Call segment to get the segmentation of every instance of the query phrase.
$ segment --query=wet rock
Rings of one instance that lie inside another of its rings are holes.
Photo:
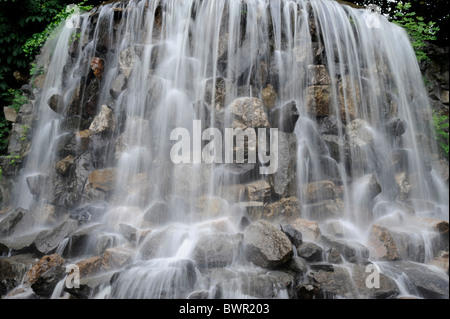
[[[108,169],[97,170],[93,171],[88,177],[89,186],[94,189],[107,192],[114,190],[116,186],[117,178],[117,171],[113,168],[106,168]]]
[[[115,130],[115,121],[114,117],[113,110],[111,109],[106,105],[102,105],[101,108],[100,112],[94,119],[89,128],[93,135],[94,134],[107,133]]]
[[[343,263],[343,260],[340,253],[337,249],[333,248],[332,248],[328,251],[326,259],[329,263],[334,264],[339,264]]]
[[[209,295],[209,292],[207,291],[194,291],[196,292],[192,292],[187,298],[188,299],[208,299]]]
[[[40,233],[37,237],[34,243],[38,251],[42,253],[47,254],[55,250],[58,246],[64,239],[68,237],[76,230],[78,226],[78,222],[72,220],[68,220],[63,222],[54,228],[49,230],[45,230]]]
[[[16,287],[21,283],[22,279],[29,268],[35,263],[35,258],[31,255],[28,254],[24,255],[18,255],[7,257],[0,258],[0,296],[7,294],[11,290]]]
[[[97,256],[92,257],[87,259],[83,259],[75,264],[79,267],[79,271],[80,277],[89,277],[95,275],[100,272],[102,265],[102,258],[98,256]]]
[[[403,119],[399,118],[395,118],[390,120],[386,123],[385,128],[386,132],[388,132],[390,136],[394,137],[398,137],[403,135],[406,132],[407,128],[407,122]]]
[[[334,270],[334,266],[331,264],[324,262],[315,262],[317,263],[312,263],[309,265],[312,271],[320,271],[333,272]]]
[[[293,197],[283,198],[276,202],[269,204],[264,207],[264,219],[275,221],[281,221],[291,219],[300,216],[302,208],[300,201],[297,197],[291,196]]]
[[[294,172],[296,171],[297,155],[297,139],[295,134],[279,132],[278,135],[278,170],[270,176],[270,181],[274,193],[282,197],[286,197],[290,195],[294,195],[295,191],[296,174]]]
[[[322,236],[321,239],[323,243],[331,248],[335,249],[348,261],[352,263],[365,263],[369,257],[369,249],[360,243],[355,241],[349,241],[341,239],[330,237],[332,236]]]
[[[70,218],[77,221],[80,226],[87,223],[96,222],[105,214],[108,208],[106,204],[100,203],[96,203],[98,204],[92,203],[94,204],[87,204],[84,206],[76,209],[70,213]]]
[[[47,298],[51,296],[55,288],[59,281],[63,279],[65,275],[65,268],[61,266],[56,266],[52,267],[41,274],[37,280],[32,284],[31,283],[31,287],[36,294],[40,296],[47,297]]]
[[[321,231],[318,222],[314,221],[311,221],[300,218],[296,218],[294,219],[289,221],[289,224],[302,233],[303,237],[303,240],[313,241],[317,241],[321,236]]]
[[[309,213],[310,219],[320,221],[331,219],[336,219],[342,217],[344,213],[344,205],[342,201],[338,198],[334,200],[328,200],[322,201],[308,205],[304,206],[304,211]]]
[[[299,299],[318,299],[322,298],[322,294],[318,286],[317,285],[307,284],[302,284],[296,288],[296,297]]]
[[[286,268],[291,271],[298,275],[305,275],[308,271],[308,265],[306,260],[301,257],[295,256],[293,256],[290,261],[286,263]]]
[[[90,66],[96,78],[101,78],[103,74],[104,68],[104,60],[98,57],[94,57],[91,61],[91,65]]]
[[[247,260],[261,267],[268,268],[273,268],[281,265],[287,262],[292,257],[293,253],[292,246],[287,236],[270,223],[261,219],[247,227],[244,233],[244,254]]]
[[[136,53],[134,47],[130,47],[121,51],[119,55],[119,67],[122,74],[128,79],[130,76],[132,70],[133,70],[136,60]]]
[[[134,255],[134,251],[130,249],[127,246],[124,245],[112,248],[107,248],[104,252],[101,258],[102,268],[106,270],[110,270],[119,268],[131,262]]]
[[[408,261],[395,261],[390,263],[393,268],[391,270],[398,275],[402,274],[402,275],[407,277],[408,282],[416,288],[418,293],[424,298],[429,299],[449,299],[449,280],[448,275],[443,272],[434,269],[427,265]]]
[[[50,269],[55,267],[62,266],[65,260],[60,256],[56,254],[50,255],[45,255],[26,272],[24,279],[24,285],[30,285],[34,283],[38,280],[41,275]]]
[[[330,85],[331,83],[330,77],[326,68],[324,65],[309,65],[308,68],[308,85]]]
[[[86,130],[89,126],[89,122],[85,119],[82,117],[78,115],[74,115],[74,116],[69,117],[61,120],[60,129],[65,132],[74,133],[84,130]]]
[[[277,97],[277,95],[272,85],[269,84],[267,87],[262,90],[262,101],[266,108],[270,109],[274,107],[276,103]]]
[[[321,135],[327,135],[336,136],[336,138],[339,134],[339,132],[343,127],[343,125],[341,121],[333,115],[330,116],[321,118],[320,117],[317,121],[318,129]]]
[[[47,102],[47,103],[52,110],[56,113],[61,114],[63,114],[64,108],[64,99],[61,95],[57,94],[55,94],[51,96]]]
[[[306,193],[304,198],[306,203],[314,203],[323,200],[334,200],[337,196],[336,185],[331,181],[318,181],[320,182],[315,182],[307,184],[306,189]]]
[[[335,237],[341,237],[339,238],[346,237],[347,232],[345,228],[345,227],[341,221],[335,220],[336,221],[331,221],[327,223],[327,233]]]
[[[231,85],[228,80],[222,77],[216,77],[214,78],[210,78],[205,82],[205,88],[204,101],[208,104],[213,106],[212,109],[221,108],[225,108],[225,100],[227,92],[230,89]]]
[[[263,103],[260,99],[256,98],[243,97],[237,99],[231,103],[229,107],[229,111],[233,118],[233,122],[231,125],[232,128],[240,128],[244,129],[249,128],[269,128],[270,126],[267,115],[264,108]]]
[[[395,175],[395,180],[398,187],[398,196],[400,200],[404,200],[408,199],[410,193],[411,187],[408,176],[407,176],[406,172],[400,172]]]
[[[3,246],[2,245],[7,248],[6,254],[10,252],[8,251],[10,250],[15,253],[22,253],[33,251],[34,247],[34,242],[38,235],[39,235],[40,231],[37,231],[30,234],[23,235],[19,236],[12,236],[8,238],[4,238],[0,240],[0,246]]]
[[[159,225],[163,225],[167,223],[170,219],[170,214],[169,207],[165,202],[161,201],[157,201],[152,203],[151,203],[149,208],[145,211],[144,215],[144,219],[152,224]]]
[[[28,211],[22,208],[16,208],[0,221],[0,236],[2,237],[6,237],[10,235],[14,232],[15,228],[22,219],[28,212]]]
[[[46,192],[44,191],[48,189],[49,176],[44,174],[37,174],[26,177],[26,181],[31,194],[36,195],[42,195],[41,192]]]
[[[136,243],[139,236],[139,230],[136,228],[130,225],[122,223],[119,224],[120,232],[124,237],[127,240],[131,243],[134,244]]]
[[[63,176],[67,176],[69,173],[74,167],[74,160],[75,160],[74,156],[70,155],[68,155],[62,160],[57,163],[55,169],[56,167],[56,171]]]
[[[269,183],[265,180],[260,180],[245,185],[246,187],[247,194],[248,198],[249,201],[253,201],[266,202],[268,201],[271,195],[271,188]]]
[[[332,115],[332,110],[330,109],[331,101],[331,87],[328,85],[315,85],[308,87],[306,105],[306,109],[309,114],[315,116],[320,117],[324,117]]]
[[[322,252],[323,253],[322,247],[318,246],[319,245],[309,242],[303,242],[302,244],[297,247],[297,255],[310,262],[314,262],[321,261],[323,260]]]
[[[339,83],[339,103],[340,107],[341,119],[346,122],[349,120],[352,121],[357,117],[358,113],[358,107],[361,103],[361,92],[359,84],[356,79],[352,79],[350,75],[345,75]]]
[[[243,183],[247,181],[255,178],[258,174],[257,165],[253,163],[242,163],[244,164],[236,163],[231,164],[223,164],[220,166],[220,170],[216,171],[215,174],[220,174],[223,176],[227,176],[227,181],[231,183]]]
[[[281,231],[286,234],[286,235],[294,246],[296,246],[296,247],[302,244],[303,241],[301,232],[300,232],[290,225],[289,224],[285,224],[280,226]]]
[[[224,267],[230,265],[238,254],[238,250],[243,237],[242,234],[214,234],[210,235],[206,235],[201,237],[194,248],[192,256],[193,259],[199,267],[205,267],[209,268],[216,267]]]
[[[281,291],[287,289],[285,280],[281,280],[278,276],[274,276],[269,274],[263,275],[251,274],[250,276],[241,279],[242,284],[241,288],[243,293],[253,297],[267,299],[271,299],[279,297]]]
[[[279,129],[279,131],[287,133],[293,133],[296,123],[299,118],[299,113],[295,101],[290,101],[279,107],[272,108],[269,114],[270,127]]]
[[[125,89],[127,85],[127,80],[124,74],[119,74],[114,80],[111,86],[110,93],[113,97],[114,98],[118,98],[120,95]]]
[[[241,212],[243,214],[247,216],[253,221],[266,218],[265,213],[265,206],[263,202],[241,202],[234,205],[234,209]]]
[[[357,119],[346,125],[346,135],[349,143],[351,147],[363,147],[368,145],[373,142],[373,136],[370,130],[369,124],[365,121],[361,119]]]
[[[400,258],[399,252],[393,237],[389,230],[385,227],[380,225],[375,225],[372,226],[371,232],[368,239],[368,245],[371,250],[371,253],[376,257],[382,260],[391,260],[389,261],[399,260]]]

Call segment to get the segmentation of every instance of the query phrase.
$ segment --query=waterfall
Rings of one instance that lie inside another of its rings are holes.
[[[25,209],[34,219],[18,228],[5,239],[35,235],[39,257],[56,251],[73,265],[95,257],[96,273],[81,276],[103,278],[88,297],[96,298],[303,298],[306,285],[316,285],[321,297],[378,298],[448,296],[448,278],[441,269],[428,265],[446,248],[442,238],[448,230],[449,201],[448,186],[439,175],[437,151],[430,122],[431,112],[417,60],[405,31],[381,16],[364,9],[357,9],[329,0],[135,0],[110,2],[81,15],[78,26],[64,24],[43,49],[39,62],[45,70],[45,83],[35,92],[33,138],[23,169],[16,178],[11,207]],[[381,274],[383,287],[373,290],[365,286],[366,265],[373,264]],[[421,268],[429,270],[441,291],[429,293],[423,278],[415,280]],[[337,290],[330,282],[334,275],[349,279]],[[416,266],[417,272],[405,270],[410,263]],[[57,297],[63,292],[62,281],[57,286]],[[60,236],[59,243],[51,245]]]

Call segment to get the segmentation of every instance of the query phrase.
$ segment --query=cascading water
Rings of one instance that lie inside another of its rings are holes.
[[[414,53],[404,31],[381,16],[326,0],[207,0],[138,0],[108,3],[80,16],[76,29],[67,23],[47,45],[40,59],[45,68],[45,85],[35,94],[33,140],[24,167],[17,178],[11,207],[26,209],[33,218],[4,239],[6,247],[17,238],[33,238],[39,256],[57,251],[70,263],[82,263],[92,256],[91,274],[82,276],[83,284],[97,276],[97,284],[84,298],[289,298],[316,297],[387,298],[403,296],[448,297],[448,274],[429,263],[441,252],[449,249],[442,239],[448,231],[448,186],[439,176],[429,120],[428,101]],[[256,129],[257,142],[250,133],[242,146],[226,144],[226,128]],[[366,265],[370,264],[381,273],[382,288],[365,287]],[[245,164],[226,156],[241,151],[246,157]],[[59,282],[51,298],[63,297],[63,281]],[[431,292],[425,281],[432,281],[441,290]],[[252,150],[261,150],[267,142],[268,147],[251,161]],[[261,175],[262,170],[276,164],[276,171]],[[80,292],[66,290],[78,296]]]

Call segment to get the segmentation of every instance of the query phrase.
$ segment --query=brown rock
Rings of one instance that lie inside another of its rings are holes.
[[[259,180],[248,184],[246,185],[246,189],[249,201],[257,201],[266,202],[269,200],[270,196],[271,189],[270,185],[267,181],[263,180]]]
[[[400,259],[398,249],[390,231],[386,227],[378,225],[373,225],[371,232],[368,239],[368,245],[371,252],[374,256],[380,259],[392,261]]]
[[[103,59],[96,57],[91,60],[91,68],[97,78],[101,78],[103,74],[104,68],[104,63]]]
[[[301,208],[301,203],[297,197],[291,196],[293,197],[284,198],[274,203],[267,205],[264,210],[264,219],[274,221],[289,220],[293,218],[296,218],[300,216]]]
[[[276,103],[277,95],[275,91],[274,90],[273,86],[269,84],[266,88],[262,90],[262,100],[265,106],[269,109],[274,107]]]
[[[41,275],[48,270],[54,267],[60,266],[64,263],[64,259],[60,256],[56,254],[46,255],[42,257],[39,261],[32,266],[30,270],[25,274],[24,281],[24,285],[30,285],[37,281]]]
[[[328,200],[335,199],[337,196],[336,185],[331,181],[321,181],[317,182],[310,183],[306,186],[305,203],[313,203],[322,200]]]
[[[70,170],[73,166],[74,162],[74,157],[71,155],[69,155],[60,161],[56,164],[56,170],[59,174],[63,175],[67,175],[70,171]]]
[[[358,111],[358,107],[361,102],[360,87],[358,83],[347,75],[345,76],[343,81],[340,81],[339,86],[339,100],[341,117],[344,122],[348,120],[352,121],[357,117]]]
[[[311,85],[330,85],[331,81],[327,70],[325,66],[323,65],[309,65],[308,68],[308,84]]]
[[[102,258],[98,256],[96,256],[81,261],[76,264],[79,268],[81,277],[88,277],[92,275],[94,275],[100,271],[102,266]]]
[[[101,261],[103,269],[110,270],[118,268],[130,262],[133,256],[133,251],[125,246],[117,246],[119,247],[110,248],[106,249],[102,256]]]
[[[296,229],[302,233],[304,241],[305,240],[317,241],[320,238],[322,233],[321,232],[320,228],[317,222],[313,221],[309,221],[304,219],[298,218],[295,219],[290,221],[289,224]]]
[[[108,168],[108,169],[97,170],[92,172],[89,176],[88,179],[91,188],[107,192],[112,190],[116,187],[115,186],[117,179],[117,174],[116,170],[112,168]]]
[[[332,112],[330,107],[331,103],[331,87],[328,85],[315,85],[313,86],[309,86],[307,95],[306,108],[308,113],[315,116],[320,117],[330,116]]]

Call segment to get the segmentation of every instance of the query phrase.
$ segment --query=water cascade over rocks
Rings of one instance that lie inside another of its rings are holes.
[[[428,100],[416,58],[404,30],[368,10],[352,8],[331,0],[135,0],[109,2],[75,18],[77,23],[66,23],[46,45],[38,61],[45,73],[37,76],[31,104],[19,112],[18,123],[30,128],[31,145],[19,145],[23,163],[20,169],[3,169],[11,178],[11,196],[0,216],[0,288],[3,298],[163,298],[448,298],[448,227],[449,205],[448,184],[439,173],[437,151],[433,137]],[[67,284],[67,277],[76,274],[80,280],[79,287]]]

